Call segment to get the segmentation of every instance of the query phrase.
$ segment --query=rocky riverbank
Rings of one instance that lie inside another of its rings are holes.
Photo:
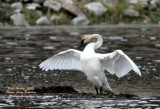
[[[160,23],[160,0],[0,0],[0,25],[3,26],[11,25],[20,26],[41,25],[84,25],[101,24],[105,25],[106,24],[119,24],[123,23],[128,24],[128,23],[137,24],[149,24],[153,23],[156,24]]]

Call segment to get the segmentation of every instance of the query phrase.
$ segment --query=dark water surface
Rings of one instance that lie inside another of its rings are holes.
[[[0,97],[0,107],[6,107],[25,106],[29,108],[60,108],[61,106],[64,108],[86,108],[91,109],[96,107],[99,108],[116,108],[120,107],[133,108],[144,108],[142,107],[155,108],[160,109],[160,99],[157,97],[160,97],[160,27],[129,27],[125,28],[121,27],[105,27],[87,28],[70,27],[66,27],[52,28],[54,27],[42,28],[38,28],[34,27],[30,28],[0,28],[0,91],[4,92],[10,87],[14,88],[15,87],[36,87],[66,85],[71,85],[76,90],[80,92],[91,93],[95,93],[94,87],[87,81],[85,76],[82,72],[72,71],[51,71],[45,72],[38,68],[38,65],[43,61],[53,55],[61,51],[72,48],[76,49],[77,43],[78,45],[83,34],[91,34],[96,33],[102,35],[104,40],[103,46],[96,52],[103,53],[107,53],[112,52],[115,50],[120,49],[130,57],[137,64],[140,69],[142,73],[142,77],[139,77],[136,73],[132,72],[122,78],[118,78],[114,75],[112,75],[106,72],[106,75],[112,88],[117,94],[120,93],[134,94],[140,97],[133,99],[114,99],[110,98],[92,99],[91,100],[85,99],[66,99],[51,95],[47,96],[34,96],[30,98],[12,98],[8,97],[8,94],[2,95]]]

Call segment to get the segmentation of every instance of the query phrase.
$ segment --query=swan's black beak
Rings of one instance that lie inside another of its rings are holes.
[[[83,40],[81,40],[80,44],[76,47],[79,48],[83,46],[84,44],[84,38]]]

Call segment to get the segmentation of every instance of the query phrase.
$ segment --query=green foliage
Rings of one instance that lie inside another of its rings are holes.
[[[25,4],[23,7],[24,7],[21,12],[23,15],[24,13],[24,15],[29,22],[29,24],[33,25],[35,22],[39,17],[36,12],[36,10],[30,10],[26,9],[26,8]]]

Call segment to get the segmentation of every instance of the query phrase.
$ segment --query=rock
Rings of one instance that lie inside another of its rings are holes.
[[[17,26],[29,26],[28,22],[23,14],[19,13],[16,13],[12,15],[11,18],[13,22],[14,25]]]
[[[102,3],[106,6],[112,7],[116,6],[119,1],[120,0],[102,0]]]
[[[65,3],[74,4],[73,0],[58,0],[64,3],[65,1]]]
[[[150,6],[152,9],[160,7],[160,0],[151,0],[150,5]]]
[[[38,10],[37,9],[36,13],[40,18],[42,15],[42,11]]]
[[[79,17],[75,17],[71,22],[75,25],[87,25],[91,22],[84,16],[77,16]]]
[[[19,13],[22,9],[23,7],[21,2],[16,2],[11,4],[11,8],[15,8],[14,12],[17,13]]]
[[[27,4],[26,8],[30,10],[34,10],[39,7],[41,7],[39,4],[35,3],[30,3],[32,4]]]
[[[100,16],[104,14],[107,10],[106,7],[102,6],[104,5],[99,2],[92,2],[84,6],[88,11],[92,13],[96,16]]]
[[[69,12],[76,16],[84,16],[83,12],[76,6],[74,4],[66,3],[68,2],[63,2],[62,5],[63,9],[64,9]]]
[[[58,12],[61,8],[61,4],[57,1],[51,0],[46,0],[43,5],[44,6],[52,9],[53,10]]]
[[[148,7],[148,1],[150,0],[129,0],[129,4],[132,5],[139,5],[143,7],[144,9],[144,7]]]
[[[50,25],[51,23],[47,17],[45,16],[40,17],[38,20],[37,18],[36,24],[39,25]]]
[[[129,17],[139,17],[140,16],[139,12],[133,9],[126,9],[123,11],[123,15]]]
[[[62,19],[60,17],[56,15],[52,15],[50,18],[50,21],[56,21]]]

